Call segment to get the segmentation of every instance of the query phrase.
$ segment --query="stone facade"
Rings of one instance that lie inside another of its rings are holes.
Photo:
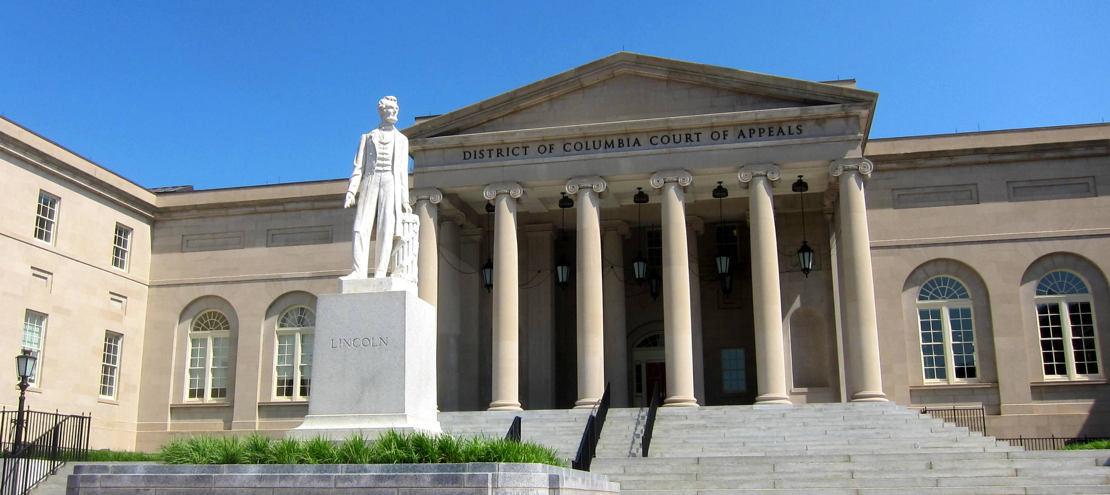
[[[1110,205],[1096,187],[1110,179],[1110,124],[868,140],[877,94],[856,89],[854,81],[806,82],[622,52],[448,114],[425,118],[406,130],[415,164],[411,180],[423,226],[420,245],[440,255],[420,257],[420,297],[437,307],[440,410],[543,409],[593,405],[601,382],[611,383],[614,406],[640,406],[656,378],[665,384],[669,405],[706,405],[891,400],[904,405],[984,405],[992,436],[1110,435],[1101,412],[1110,393],[1102,367],[1110,341],[1110,290],[1106,278]],[[346,180],[200,191],[150,192],[6,120],[0,120],[0,153],[5,179],[0,220],[5,247],[2,321],[13,329],[0,346],[15,356],[26,311],[47,315],[40,384],[27,399],[33,409],[94,413],[93,447],[150,449],[179,433],[261,431],[279,435],[302,423],[311,386],[302,351],[313,327],[288,315],[310,315],[318,296],[339,292],[337,277],[348,272],[353,211],[341,209]],[[123,335],[116,396],[104,399],[96,393],[105,331]],[[34,238],[38,192],[59,199],[55,236],[50,243]],[[1041,338],[1040,310],[1074,313],[1076,339]],[[1072,274],[1087,286],[1086,293],[1037,295],[1039,281],[1050,273]],[[111,266],[114,226],[131,228],[132,245],[126,270]],[[637,285],[631,265],[640,254],[662,279],[660,296],[652,298],[649,281]],[[920,301],[920,293],[956,280],[967,297]],[[714,258],[723,252],[731,258],[732,291],[722,293]],[[795,253],[804,239],[816,253],[811,273],[801,273]],[[494,266],[494,285],[486,291],[480,270],[488,258]],[[566,259],[571,275],[565,286],[558,281],[556,266]],[[1063,348],[1049,355],[1052,374],[1046,375],[1041,346]],[[197,331],[195,324],[221,314],[214,329]],[[790,190],[799,174],[809,187],[803,195]],[[576,200],[569,212],[558,207],[562,192]],[[718,183],[730,192],[725,200],[712,198]],[[10,389],[0,400],[13,406],[18,392]],[[641,189],[650,199],[642,206],[633,200]]]

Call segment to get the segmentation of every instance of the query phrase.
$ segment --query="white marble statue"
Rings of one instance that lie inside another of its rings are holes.
[[[382,120],[378,127],[361,137],[343,208],[357,206],[352,239],[353,271],[342,279],[348,280],[367,278],[370,259],[372,232],[375,240],[374,278],[386,277],[392,267],[393,276],[416,281],[415,263],[416,244],[406,245],[406,233],[413,229],[412,222],[418,224],[417,216],[413,214],[408,201],[408,140],[395,126],[399,109],[396,98],[387,95],[378,102],[378,112]]]

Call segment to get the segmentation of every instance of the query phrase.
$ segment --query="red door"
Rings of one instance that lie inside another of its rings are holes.
[[[665,363],[661,362],[649,362],[645,364],[646,385],[645,392],[645,406],[650,404],[651,398],[650,394],[657,382],[662,396],[660,402],[660,406],[663,398],[667,398],[666,387],[666,372]]]

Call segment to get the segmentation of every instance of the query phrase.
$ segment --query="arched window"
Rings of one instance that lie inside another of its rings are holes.
[[[275,398],[279,400],[307,400],[310,394],[313,351],[313,338],[315,323],[315,313],[306,306],[295,306],[285,311],[280,317],[277,326],[275,373]]]
[[[1100,373],[1092,298],[1086,282],[1076,274],[1068,271],[1059,270],[1048,273],[1039,280],[1035,294],[1044,375],[1046,379],[1079,379],[1100,377]]]
[[[926,281],[919,290],[917,301],[924,378],[927,383],[958,383],[978,380],[972,311],[972,301],[968,291],[963,283],[951,276],[937,276]]]
[[[229,369],[230,324],[228,318],[219,310],[206,310],[197,315],[191,323],[189,337],[190,341],[187,400],[194,401],[227,401]]]

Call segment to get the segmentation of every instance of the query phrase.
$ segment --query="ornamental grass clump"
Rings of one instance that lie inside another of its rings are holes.
[[[333,442],[321,437],[305,440],[283,439],[275,440],[256,434],[250,434],[243,437],[215,437],[197,436],[184,439],[174,439],[162,446],[159,459],[168,464],[391,464],[492,462],[497,463],[538,463],[566,467],[566,461],[558,458],[554,450],[531,442],[524,443],[496,438],[484,437],[459,438],[446,434],[435,435],[419,432],[403,434],[389,429],[374,441],[367,441],[359,434],[340,442]]]
[[[1110,449],[1110,440],[1095,440],[1085,443],[1078,443],[1065,446],[1062,450],[1097,450]]]

